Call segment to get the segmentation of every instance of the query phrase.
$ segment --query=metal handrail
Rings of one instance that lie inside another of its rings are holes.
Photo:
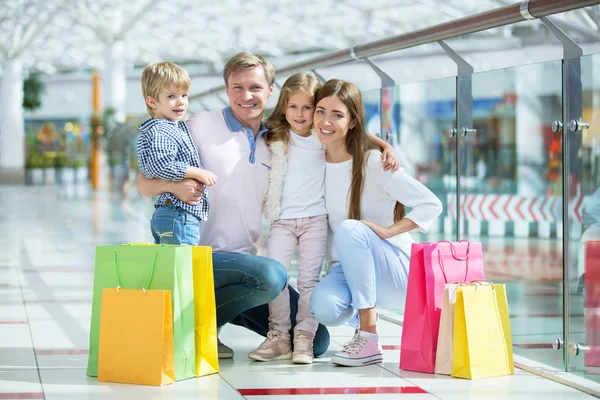
[[[600,4],[600,0],[527,0],[522,2],[455,20],[433,26],[419,30],[374,41],[318,56],[277,69],[277,74],[288,75],[351,61],[435,42],[516,23],[535,18],[539,18],[585,7]],[[226,85],[221,85],[191,96],[190,101],[196,100],[222,93],[226,90]]]

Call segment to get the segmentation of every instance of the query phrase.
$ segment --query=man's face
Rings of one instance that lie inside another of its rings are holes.
[[[264,70],[262,66],[249,68],[230,75],[227,80],[227,88],[226,90],[233,113],[244,125],[250,126],[251,122],[262,119],[268,100],[273,91],[273,85],[269,85],[265,76]]]

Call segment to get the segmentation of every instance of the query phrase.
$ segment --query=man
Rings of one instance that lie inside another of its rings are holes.
[[[261,215],[267,192],[271,156],[263,138],[267,130],[262,121],[268,98],[272,95],[275,73],[273,66],[266,58],[244,52],[236,55],[226,63],[223,74],[230,106],[222,110],[196,113],[187,122],[203,167],[213,172],[217,177],[217,184],[210,187],[208,196],[211,202],[211,211],[207,221],[200,228],[200,245],[212,246],[217,312],[217,324],[219,328],[228,322],[243,326],[265,336],[268,331],[268,304],[283,290],[287,281],[287,272],[281,264],[268,258],[257,256],[255,244],[262,229]],[[159,179],[147,179],[141,173],[136,184],[140,194],[149,197],[169,192],[188,204],[195,205],[200,201],[204,187],[192,179],[179,182],[166,182]],[[329,334],[324,326],[320,325],[315,336],[314,349],[315,356],[323,355],[329,344]],[[233,358],[233,351],[219,341],[219,358]],[[296,316],[298,293],[290,287],[291,315]],[[296,323],[295,316],[292,320],[292,330]]]

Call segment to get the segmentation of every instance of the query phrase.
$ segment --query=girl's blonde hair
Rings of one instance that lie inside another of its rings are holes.
[[[146,101],[147,97],[150,97],[157,101],[161,90],[167,88],[172,84],[181,89],[188,91],[191,84],[190,78],[185,69],[171,62],[167,61],[149,64],[143,71],[141,80],[144,99]],[[146,103],[148,113],[153,117],[153,109]]]
[[[349,120],[350,126],[354,125],[348,132],[345,139],[345,143],[348,151],[352,157],[352,174],[350,190],[350,201],[348,213],[348,219],[361,220],[361,196],[364,186],[364,177],[367,160],[367,152],[374,149],[380,149],[372,140],[370,135],[366,133],[364,123],[365,113],[361,93],[358,87],[352,83],[341,80],[333,79],[326,82],[319,91],[315,94],[315,106],[323,99],[331,96],[335,96],[341,100],[348,109],[350,116]],[[405,208],[401,203],[397,202],[394,211],[394,223],[405,217]]]
[[[290,140],[290,125],[287,121],[285,115],[288,104],[289,98],[293,95],[299,92],[303,92],[313,99],[317,91],[321,86],[320,82],[314,74],[310,73],[296,73],[288,78],[285,82],[281,90],[277,104],[273,112],[267,120],[265,124],[269,130],[266,136],[266,143],[269,145],[275,142],[281,141],[285,144],[285,148],[288,149]]]

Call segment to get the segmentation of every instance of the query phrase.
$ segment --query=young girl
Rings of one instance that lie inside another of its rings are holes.
[[[265,215],[271,223],[268,245],[268,257],[277,260],[289,270],[292,256],[298,246],[300,260],[297,283],[300,294],[293,337],[293,355],[291,334],[292,320],[288,287],[284,289],[276,299],[269,303],[269,330],[266,340],[255,350],[249,353],[249,358],[261,361],[268,361],[292,358],[294,363],[309,364],[313,362],[313,342],[318,323],[309,313],[311,293],[319,281],[327,239],[327,213],[324,194],[325,156],[324,147],[312,130],[314,107],[314,95],[321,85],[316,77],[309,73],[297,73],[285,81],[276,107],[266,124],[269,129],[266,139],[272,153],[272,158],[268,192],[265,207]],[[389,160],[385,168],[397,168],[398,162],[393,155],[393,149],[385,142],[372,136],[373,141],[386,146],[385,157]]]
[[[442,205],[438,198],[422,184],[406,174],[403,169],[393,172],[382,171],[381,153],[370,144],[364,126],[364,111],[360,90],[351,83],[339,80],[329,80],[316,94],[315,130],[320,141],[327,146],[325,189],[330,228],[333,233],[333,241],[329,243],[328,259],[329,271],[314,290],[311,301],[311,313],[321,323],[332,326],[341,325],[359,313],[360,332],[330,361],[338,365],[359,366],[382,361],[382,351],[376,327],[376,306],[388,307],[404,303],[412,238],[408,232],[417,228],[425,233],[442,211]],[[413,208],[406,216],[403,204]]]

